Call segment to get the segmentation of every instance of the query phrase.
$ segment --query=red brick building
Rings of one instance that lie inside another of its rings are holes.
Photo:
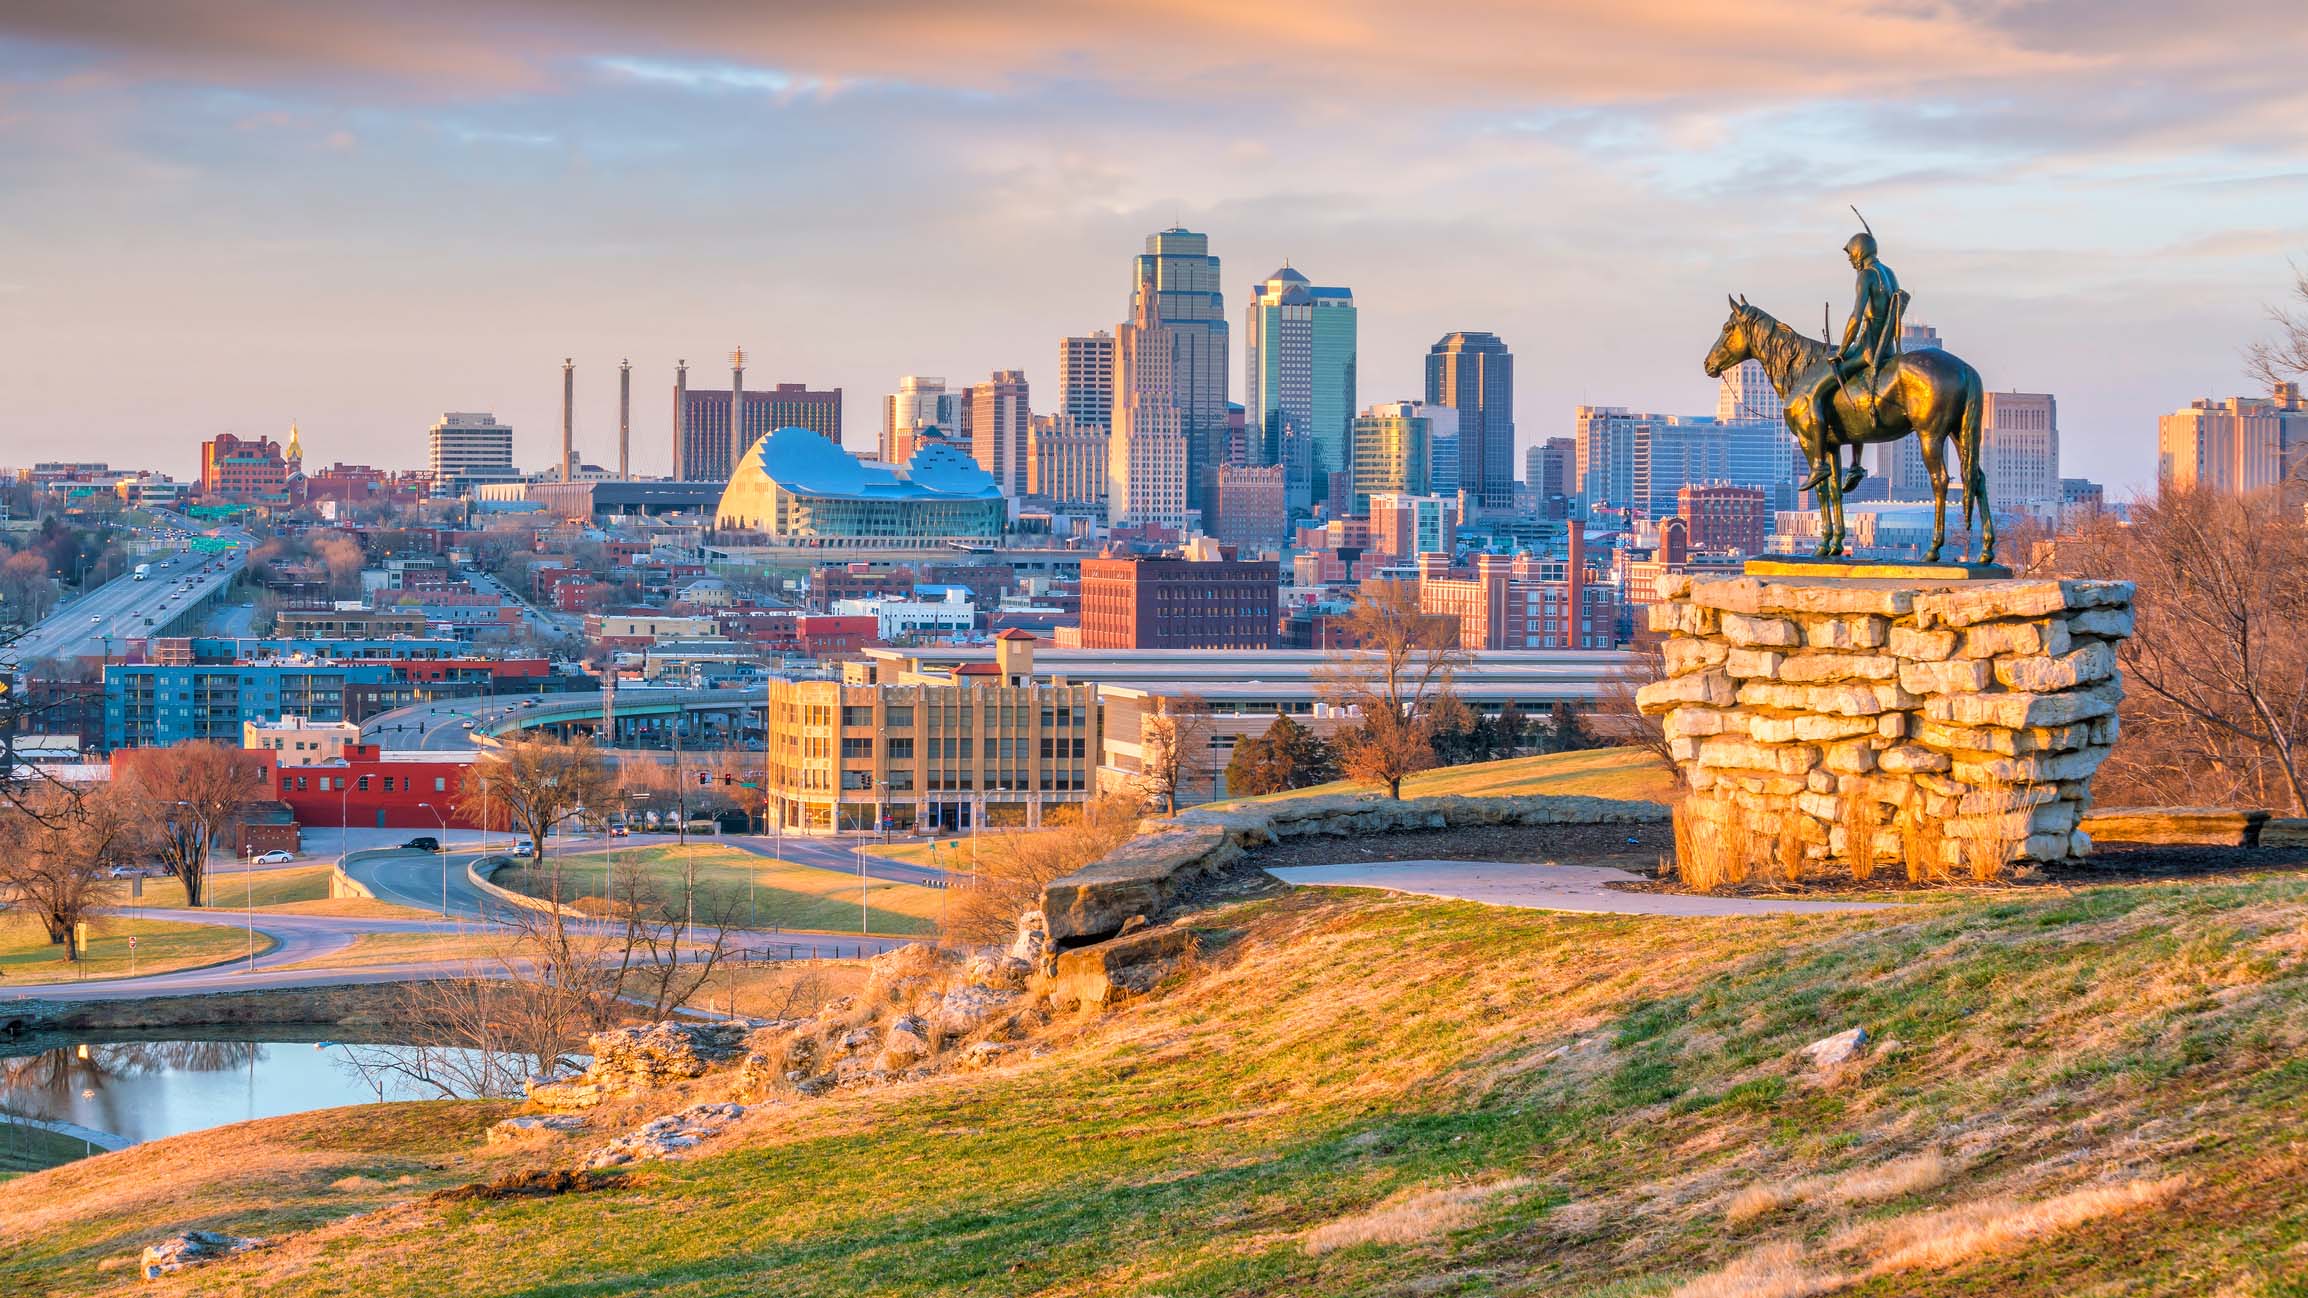
[[[299,826],[403,828],[414,831],[437,830],[442,827],[480,828],[478,817],[460,811],[457,802],[463,776],[472,759],[445,754],[383,754],[376,745],[347,745],[343,761],[291,767],[272,767],[271,754],[263,754],[274,796],[290,807]]]
[[[1570,529],[1570,550],[1562,578],[1549,577],[1530,556],[1477,555],[1471,570],[1453,571],[1447,555],[1431,554],[1419,556],[1419,597],[1423,612],[1456,617],[1459,625],[1459,644],[1466,649],[1609,649],[1615,646],[1619,604],[1612,586],[1594,581],[1586,569],[1582,531],[1575,523]]]
[[[1276,641],[1280,567],[1272,560],[1192,559],[1181,557],[1103,557],[1081,563],[1080,644],[1085,648],[1271,649]]]
[[[1683,486],[1678,493],[1678,516],[1685,521],[1689,547],[1701,551],[1735,550],[1748,555],[1762,554],[1771,528],[1772,514],[1766,494],[1761,488],[1716,484]]]
[[[268,438],[243,439],[231,434],[221,434],[201,444],[200,494],[207,499],[283,504],[289,501],[290,467],[280,444]]]

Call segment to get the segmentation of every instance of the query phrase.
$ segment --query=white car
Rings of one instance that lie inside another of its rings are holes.
[[[253,862],[259,864],[279,864],[291,862],[296,859],[294,855],[287,851],[278,849],[258,854],[252,858]]]

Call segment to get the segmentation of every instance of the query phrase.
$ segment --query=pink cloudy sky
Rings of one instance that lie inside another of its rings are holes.
[[[2211,4],[1998,0],[1378,4],[1359,0],[746,3],[501,0],[322,6],[278,0],[0,0],[0,464],[67,455],[190,471],[197,438],[304,426],[309,458],[411,466],[438,411],[489,408],[516,425],[523,459],[542,464],[556,438],[560,358],[579,361],[579,443],[598,461],[611,451],[617,359],[637,365],[637,465],[663,470],[673,359],[714,381],[732,343],[754,355],[751,378],[844,386],[851,444],[871,445],[882,395],[907,371],[967,379],[1018,366],[1046,393],[1059,338],[1123,318],[1130,257],[1147,231],[1176,222],[1211,234],[1237,325],[1249,285],[1287,258],[1317,281],[1352,285],[1362,307],[1361,400],[1413,395],[1425,345],[1452,328],[1495,330],[1518,352],[1521,438],[1566,432],[1575,403],[1709,412],[1713,388],[1698,370],[1731,290],[1809,326],[1850,287],[1837,251],[1861,205],[1927,321],[1998,386],[2059,394],[2068,472],[2131,486],[2151,476],[2154,415],[2194,397],[2244,390],[2240,353],[2308,247],[2308,51],[2296,0]]]

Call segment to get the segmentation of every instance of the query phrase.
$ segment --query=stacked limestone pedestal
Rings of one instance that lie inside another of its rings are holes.
[[[1691,785],[1688,814],[1767,840],[1799,844],[1806,859],[1897,861],[1922,849],[1952,866],[1966,859],[1964,840],[1991,841],[2012,860],[2055,861],[2089,852],[2089,838],[2077,826],[2090,804],[2090,780],[2115,741],[2121,688],[2115,649],[2132,628],[2130,583],[2023,579],[1923,581],[1753,576],[1674,580],[1650,611],[1650,628],[1663,634],[1666,678],[1638,692],[1641,710],[1662,717],[1673,755]],[[1866,826],[1866,844],[1849,842],[1851,825]]]

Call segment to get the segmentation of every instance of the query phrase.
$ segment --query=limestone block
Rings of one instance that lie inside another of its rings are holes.
[[[1724,613],[1722,617],[1722,633],[1734,646],[1760,646],[1776,648],[1792,648],[1801,644],[1801,633],[1794,622],[1781,618],[1747,616],[1735,613]]]
[[[1889,656],[1836,653],[1807,653],[1790,656],[1781,664],[1777,679],[1793,683],[1836,682],[1854,680],[1891,680],[1899,674],[1899,663]]]
[[[1658,602],[1648,606],[1645,614],[1649,631],[1664,634],[1675,632],[1679,626],[1682,606],[1671,602]]]
[[[1686,706],[1677,708],[1666,716],[1663,732],[1670,738],[1719,734],[1724,732],[1724,713],[1707,708]]]
[[[2068,833],[2030,833],[2025,838],[2015,856],[2015,860],[2042,862],[2065,860],[2071,853],[2072,836]]]
[[[1838,819],[1840,812],[1838,800],[1827,793],[1808,792],[1797,798],[1797,807],[1811,817],[1831,824]]]
[[[2012,756],[2038,752],[2066,751],[2096,745],[2091,723],[2017,729],[1954,726],[1927,720],[1916,724],[1916,735],[1920,741],[1935,748]]]
[[[2030,823],[2031,833],[2057,834],[2064,837],[2077,827],[2079,812],[2075,803],[2064,801],[2050,801],[2035,808]]]
[[[1802,623],[1805,645],[1811,649],[1856,650],[1881,648],[1887,643],[1890,625],[1888,618],[1874,615],[1862,614],[1846,617],[1808,619]]]
[[[1924,627],[1962,627],[2009,618],[2042,618],[2076,609],[2101,606],[2128,606],[2132,597],[2132,583],[2082,580],[2016,580],[1968,583],[1945,590],[1919,593],[1912,604],[1918,624]]]
[[[2120,685],[2113,682],[2081,690],[2062,693],[2017,693],[1932,696],[1923,703],[1927,720],[1967,726],[1992,726],[2010,729],[2064,725],[2114,712],[2122,696]]]
[[[1897,774],[1910,774],[1922,772],[1945,772],[1951,768],[1952,760],[1945,754],[1914,744],[1903,744],[1886,750],[1878,756],[1878,763],[1885,772]]]
[[[2057,785],[2036,785],[2022,788],[2000,788],[1976,789],[1955,800],[1954,814],[1965,815],[1996,814],[2031,808],[2058,800],[2059,790]]]
[[[2135,614],[2129,606],[2086,609],[2070,616],[2067,621],[2071,633],[2075,635],[2100,636],[2115,639],[2127,638],[2134,632]]]
[[[1671,759],[1678,762],[1688,762],[1695,759],[1699,752],[1699,741],[1693,738],[1677,736],[1669,739],[1668,746]]]
[[[1823,762],[1829,770],[1847,774],[1863,774],[1873,771],[1877,765],[1878,757],[1876,750],[1865,742],[1846,742],[1831,745],[1825,751]]]
[[[2039,657],[1995,660],[1994,677],[2009,690],[2046,693],[2107,680],[2116,673],[2115,651],[2107,641],[2092,641],[2059,657]]]
[[[1814,769],[1806,775],[1807,792],[1802,797],[1833,794],[1838,786],[1836,777],[1823,769]]]
[[[1646,714],[1659,714],[1679,705],[1694,704],[1717,707],[1727,707],[1737,700],[1737,692],[1729,676],[1719,670],[1706,670],[1647,684],[1638,689],[1636,696],[1637,707]]]
[[[1786,718],[1756,718],[1750,724],[1750,734],[1756,741],[1764,743],[1814,742],[1841,740],[1876,733],[1876,723],[1872,718],[1806,715]]]
[[[2259,846],[2269,848],[2297,848],[2308,846],[2308,819],[2288,818],[2270,818],[2261,828],[2257,841]]]
[[[1944,660],[1954,655],[1959,638],[1956,632],[1949,630],[1923,630],[1907,627],[1893,627],[1889,634],[1888,645],[1890,653],[1897,658],[1921,662]]]
[[[1954,763],[1952,774],[1960,781],[1975,784],[2030,784],[2087,778],[2097,770],[2108,754],[2104,748],[2061,753],[2040,753],[2022,756],[1993,756],[1977,761],[1960,760]]]
[[[1731,736],[1717,736],[1700,741],[1696,759],[1700,765],[1796,776],[1801,776],[1818,764],[1818,750],[1808,745],[1769,745]]]
[[[2084,817],[2080,826],[2096,841],[2223,846],[2254,846],[2269,815],[2265,810],[2183,806],[2109,808],[2092,811]]]
[[[1912,693],[1922,695],[1961,693],[1975,693],[1986,688],[1995,675],[1990,661],[1983,659],[1949,659],[1941,661],[1921,661],[1901,663],[1897,676],[1902,687]]]
[[[1886,713],[1877,719],[1877,732],[1880,737],[1891,740],[1896,740],[1905,737],[1909,728],[1909,718],[1903,714],[1897,713]]]
[[[1744,576],[1732,578],[1695,579],[1689,598],[1697,604],[1743,614],[1874,615],[1889,618],[1904,617],[1912,611],[1917,591],[1879,584],[1866,584],[1834,578],[1776,578],[1767,580]]]
[[[2091,835],[2079,827],[2069,835],[2070,856],[2074,858],[2089,857],[2093,848],[2093,841]]]
[[[1725,667],[1726,673],[1736,679],[1775,679],[1786,656],[1771,650],[1751,648],[1733,648],[1728,651]]]
[[[1755,577],[1695,579],[1686,597],[1693,605],[1751,616],[1762,612],[1763,582]]]
[[[1667,641],[1662,648],[1664,671],[1671,676],[1681,675],[1722,664],[1731,650],[1722,641],[1682,638]]]
[[[1663,600],[1680,600],[1688,597],[1693,579],[1687,574],[1666,574],[1658,577],[1656,589]]]
[[[1894,706],[1881,698],[1876,688],[1857,684],[1807,685],[1753,681],[1739,687],[1736,700],[1742,705],[1835,715],[1875,717]]]
[[[2045,622],[1998,623],[1972,627],[1963,633],[1957,655],[1968,658],[2012,656],[2058,656],[2069,652],[2071,645],[2066,622],[2054,620]]]
[[[2090,742],[2099,745],[2113,746],[2120,736],[2120,717],[2112,713],[2104,717],[2096,718],[2090,722]]]

